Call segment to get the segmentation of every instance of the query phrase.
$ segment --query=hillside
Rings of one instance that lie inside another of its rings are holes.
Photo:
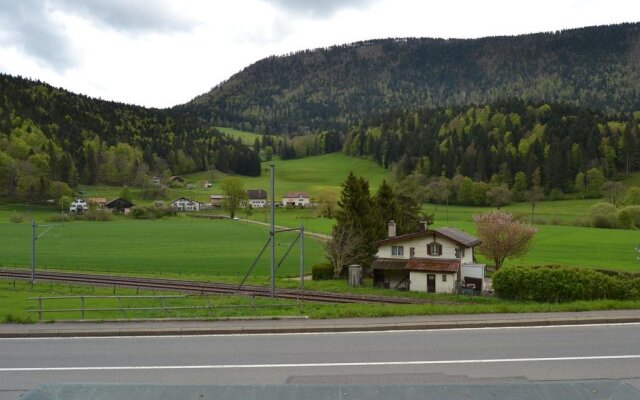
[[[143,185],[150,175],[173,175],[203,170],[215,167],[220,170],[248,175],[260,175],[259,155],[254,150],[189,116],[182,116],[171,110],[153,109],[90,98],[53,87],[44,83],[0,74],[0,196],[21,200],[56,199],[70,191],[68,187],[83,183],[90,184]]]
[[[510,37],[491,37],[473,40],[416,38],[374,40],[306,51],[260,60],[189,103],[175,108],[178,112],[198,117],[213,123],[261,133],[301,133],[341,128],[367,117],[393,110],[468,104],[487,104],[499,99],[515,97],[530,101],[563,102],[606,112],[628,112],[640,110],[640,23],[567,30]]]

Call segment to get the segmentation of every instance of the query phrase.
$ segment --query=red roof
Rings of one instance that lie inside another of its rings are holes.
[[[445,272],[454,273],[458,271],[460,267],[460,262],[457,260],[433,260],[414,258],[408,260],[405,268],[409,270],[415,270],[433,272]]]

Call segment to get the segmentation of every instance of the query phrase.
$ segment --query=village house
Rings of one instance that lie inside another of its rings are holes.
[[[189,199],[184,197],[174,200],[170,205],[178,211],[200,211],[200,203]]]
[[[69,209],[70,212],[81,213],[88,210],[89,207],[87,202],[85,200],[81,199],[77,199],[72,202],[71,203]]]
[[[110,209],[112,212],[128,214],[130,210],[134,205],[133,203],[123,198],[118,197],[105,204],[105,208]]]
[[[267,203],[267,192],[261,188],[256,190],[247,190],[247,194],[248,200],[247,198],[246,204],[250,205],[253,208],[262,208],[266,207]]]
[[[443,228],[429,229],[423,223],[423,229],[417,232],[396,236],[396,224],[390,220],[388,227],[388,238],[374,242],[378,250],[372,265],[375,287],[381,287],[433,293],[453,293],[470,291],[477,294],[485,288],[485,265],[475,263],[473,248],[481,243],[480,239],[454,228]]]
[[[310,204],[310,198],[306,193],[302,192],[291,192],[286,194],[282,198],[282,205],[285,207],[308,207]]]

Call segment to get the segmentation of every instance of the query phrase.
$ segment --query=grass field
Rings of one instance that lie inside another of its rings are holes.
[[[219,275],[236,276],[244,275],[268,238],[268,228],[240,221],[199,219],[182,216],[173,218],[150,221],[131,220],[123,218],[108,222],[74,222],[57,225],[44,237],[37,241],[37,268],[61,268],[74,270],[133,273],[153,273],[196,274],[214,278]],[[0,266],[29,266],[31,251],[31,228],[28,223],[15,224],[3,221],[0,225]],[[305,238],[305,262],[308,272],[313,264],[323,260],[322,244],[315,239]],[[278,272],[279,276],[299,275],[299,248],[296,244]],[[276,256],[278,261],[296,236],[292,233],[282,233],[277,237]],[[255,276],[268,276],[268,256],[264,254],[254,271]]]
[[[275,160],[276,178],[275,182],[277,199],[287,192],[300,191],[306,192],[313,197],[324,191],[340,192],[340,186],[351,171],[358,176],[365,177],[369,182],[371,191],[375,192],[382,181],[388,178],[388,171],[371,161],[347,156],[341,153],[333,153],[324,155],[294,160]],[[270,183],[269,162],[262,162],[262,173],[260,177],[241,177],[247,189],[261,189],[270,190]],[[209,179],[210,172],[204,172],[184,176],[189,181],[204,179]],[[216,189],[217,185],[214,183],[213,192],[220,193]],[[215,178],[220,179],[223,175],[219,174]]]

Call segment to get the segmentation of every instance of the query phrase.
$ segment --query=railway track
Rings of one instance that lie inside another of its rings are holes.
[[[163,279],[75,273],[39,271],[36,274],[36,281],[73,283],[90,285],[123,287],[183,292],[199,294],[228,294],[265,297],[270,297],[271,293],[267,287],[245,285],[240,288],[233,284]],[[390,304],[456,304],[453,302],[435,301],[419,299],[383,296],[363,295],[305,290],[299,289],[276,289],[276,298],[293,299],[308,301],[335,303],[367,303]],[[0,269],[0,278],[30,280],[30,271]]]

